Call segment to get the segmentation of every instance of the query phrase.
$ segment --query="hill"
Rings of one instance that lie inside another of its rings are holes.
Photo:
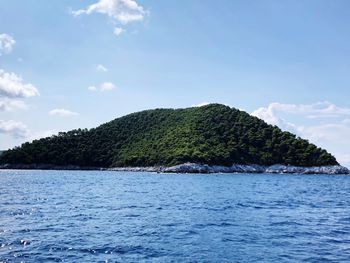
[[[69,165],[102,167],[151,166],[161,165],[170,166],[187,162],[200,163],[211,165],[249,164],[268,165],[279,164],[301,166],[313,166],[338,165],[336,159],[326,151],[288,132],[281,131],[278,127],[269,125],[263,121],[242,111],[219,104],[211,104],[206,106],[181,109],[162,109],[148,110],[127,115],[92,129],[80,129],[61,133],[57,135],[22,144],[22,146],[4,152],[0,157],[0,164],[38,164]]]

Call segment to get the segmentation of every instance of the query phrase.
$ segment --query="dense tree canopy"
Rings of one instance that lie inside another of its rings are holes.
[[[7,151],[0,156],[0,163],[71,165],[104,167],[127,166],[148,166],[161,165],[168,166],[188,162],[192,162],[221,165],[244,164],[258,164],[262,165],[283,164],[306,166],[334,165],[338,163],[332,155],[303,139],[299,138],[288,132],[281,131],[278,127],[269,125],[263,121],[242,111],[218,104],[211,104],[206,106],[181,109],[161,109],[149,110],[131,114],[114,120],[93,129],[79,129],[63,133],[31,142]]]

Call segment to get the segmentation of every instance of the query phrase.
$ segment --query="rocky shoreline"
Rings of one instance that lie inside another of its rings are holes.
[[[211,165],[192,163],[186,163],[170,167],[159,166],[149,167],[118,167],[112,168],[90,167],[83,167],[70,165],[66,166],[61,166],[45,164],[10,164],[0,165],[0,169],[21,169],[54,170],[94,170],[115,171],[138,172],[147,172],[170,173],[258,173],[281,174],[350,174],[349,169],[339,165],[329,166],[302,167],[298,166],[282,165],[278,164],[270,166],[252,165],[243,165],[235,164],[231,166],[225,166]]]
[[[272,166],[250,165],[243,165],[235,164],[231,166],[218,166],[216,165],[212,166],[204,164],[188,163],[182,164],[170,167],[125,167],[109,168],[106,170],[115,171],[132,171],[137,172],[141,171],[146,172],[177,173],[258,173],[281,174],[285,173],[288,174],[350,174],[350,172],[348,168],[339,165],[331,166],[303,167],[282,165],[277,164]]]

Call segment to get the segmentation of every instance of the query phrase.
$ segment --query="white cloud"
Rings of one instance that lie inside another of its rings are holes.
[[[295,133],[296,133],[297,129],[295,125],[287,121],[282,118],[277,116],[275,113],[275,103],[271,103],[268,107],[262,107],[258,109],[251,113],[251,115],[259,118],[263,120],[269,124],[277,126],[283,130],[289,131]]]
[[[21,122],[19,122],[12,120],[7,121],[3,120],[0,120],[0,133],[6,134],[10,135],[15,138],[25,138],[29,136],[30,132],[27,127],[26,125]]]
[[[344,164],[350,164],[349,152],[350,146],[350,107],[341,107],[329,102],[318,102],[311,104],[294,104],[272,103],[266,107],[262,107],[252,112],[251,115],[258,117],[270,124],[279,126],[283,130],[289,131],[301,137],[309,140],[313,143],[330,151],[336,156],[338,161]],[[292,122],[288,120],[294,120]]]
[[[10,73],[3,71],[5,70],[0,69],[0,96],[2,96],[12,98],[20,98],[37,96],[40,94],[39,93],[36,87],[29,83],[24,83],[22,78],[14,73]]]
[[[6,34],[0,34],[0,54],[1,56],[1,52],[8,53],[10,53],[12,51],[13,47],[14,46],[16,42],[10,35]]]
[[[118,36],[119,35],[123,33],[124,32],[126,31],[122,28],[120,27],[115,27],[114,32],[114,34]]]
[[[0,98],[0,111],[12,111],[16,109],[27,109],[28,107],[24,102],[20,100],[16,100],[7,98]]]
[[[200,107],[205,106],[211,104],[210,102],[201,102],[203,103],[195,104],[191,105],[191,107]]]
[[[322,124],[318,125],[306,126],[299,127],[299,133],[304,137],[309,139],[314,142],[343,143],[350,143],[349,135],[350,133],[350,125],[341,123],[329,123],[327,124]]]
[[[95,3],[88,6],[86,8],[71,12],[74,16],[87,15],[94,13],[98,13],[106,15],[114,21],[123,24],[127,24],[131,22],[141,21],[145,18],[146,12],[142,6],[135,1],[131,0],[100,0]]]
[[[88,90],[92,91],[96,91],[98,89],[94,86],[90,86],[89,85]]]
[[[290,113],[303,114],[307,114],[307,118],[321,118],[336,117],[342,115],[350,115],[350,107],[340,107],[327,101],[324,101],[311,104],[286,104],[275,102],[270,104],[263,109],[267,109],[270,111],[280,111]]]
[[[106,67],[100,64],[96,66],[96,70],[102,72],[107,72],[108,70]]]
[[[292,131],[290,132],[298,133],[314,140],[325,138],[332,140],[336,138],[329,133],[329,130],[338,130],[347,125],[350,124],[349,119],[345,119],[333,124],[334,118],[342,118],[350,116],[350,108],[338,106],[329,102],[319,102],[311,104],[284,104],[275,102],[270,104],[266,107],[262,107],[252,112],[251,115],[262,119],[269,124],[278,126],[283,130]],[[304,125],[296,125],[279,116],[282,114],[286,114],[291,118],[291,114],[298,115],[300,119],[308,120],[306,119],[313,119],[320,122],[325,120],[328,122],[317,125],[313,124],[312,126]]]
[[[105,82],[100,85],[100,90],[103,91],[110,91],[114,89],[115,87],[115,85],[113,83],[109,82]]]
[[[101,83],[98,87],[94,86],[89,86],[88,89],[90,91],[98,91],[98,90],[102,92],[110,91],[116,88],[116,86],[111,82],[105,82]]]
[[[59,109],[54,109],[49,112],[49,114],[53,116],[68,117],[80,115],[76,112],[72,112],[72,111],[61,108]]]

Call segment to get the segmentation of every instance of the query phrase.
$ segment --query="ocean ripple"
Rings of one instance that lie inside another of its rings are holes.
[[[222,262],[349,262],[350,256],[350,177],[331,175],[276,175],[254,174],[174,174],[132,173],[97,171],[0,171],[0,262]]]

